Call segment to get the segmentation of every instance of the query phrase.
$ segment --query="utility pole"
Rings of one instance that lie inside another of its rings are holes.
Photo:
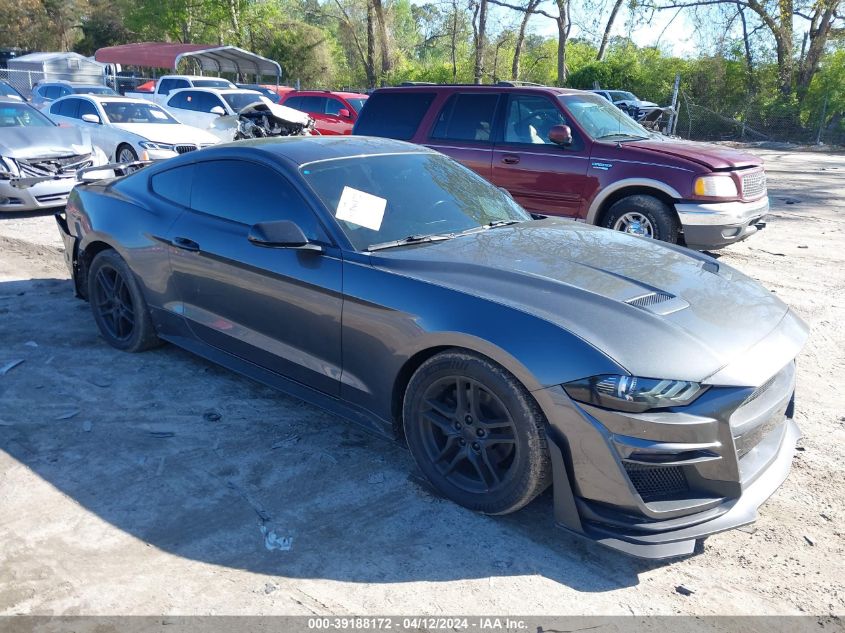
[[[666,129],[670,135],[674,135],[678,117],[677,116],[677,105],[680,81],[680,73],[676,73],[674,82],[673,91],[671,102],[672,112]]]

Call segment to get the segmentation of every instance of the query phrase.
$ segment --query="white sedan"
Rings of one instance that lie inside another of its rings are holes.
[[[159,106],[146,100],[115,96],[71,95],[58,99],[48,108],[49,116],[58,124],[82,127],[89,130],[93,143],[102,150],[112,160],[119,162],[130,162],[136,160],[161,160],[217,143],[220,139],[206,131],[181,123]]]
[[[312,121],[306,113],[274,103],[258,91],[239,89],[221,89],[197,87],[181,89],[171,92],[166,104],[167,109],[182,122],[214,133],[223,140],[231,140],[236,123],[227,117],[235,117],[249,107],[257,103],[264,104],[268,112],[280,120],[300,126],[308,126]]]

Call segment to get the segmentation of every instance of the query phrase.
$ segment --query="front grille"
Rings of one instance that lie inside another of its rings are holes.
[[[766,193],[766,175],[764,171],[756,171],[756,172],[744,174],[742,176],[742,196],[747,199],[757,197]]]
[[[52,194],[48,195],[36,196],[36,200],[41,203],[48,203],[53,202],[66,203],[69,193],[59,193],[57,194]]]
[[[673,295],[660,292],[653,292],[636,298],[627,300],[626,303],[636,307],[645,308],[672,299]]]
[[[743,403],[743,405],[751,402],[755,400],[766,393],[772,386],[776,382],[780,375],[780,372],[770,378],[756,389]]]
[[[183,144],[181,145],[176,145],[175,150],[177,153],[182,154],[196,150],[198,146],[194,145]]]
[[[754,448],[768,435],[780,426],[783,421],[791,400],[787,399],[794,388],[795,363],[791,362],[782,369],[755,389],[742,403],[731,416],[731,425],[737,456],[741,458]]]
[[[78,169],[93,166],[93,161],[90,154],[83,154],[81,155],[73,155],[49,158],[33,159],[18,159],[20,170],[23,177],[43,177],[73,173]]]
[[[655,466],[629,463],[625,463],[624,467],[634,487],[645,502],[655,501],[661,499],[669,498],[684,494],[689,491],[689,486],[682,467],[678,466]]]

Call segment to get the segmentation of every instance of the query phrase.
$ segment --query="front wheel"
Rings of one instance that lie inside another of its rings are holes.
[[[134,149],[131,146],[123,144],[125,145],[121,145],[117,152],[117,163],[129,163],[134,162],[138,160],[138,156]]]
[[[527,504],[548,486],[551,480],[551,469],[545,433],[545,419],[537,404],[513,375],[488,359],[472,353],[456,350],[439,353],[421,365],[409,382],[403,405],[404,430],[409,448],[416,463],[436,489],[450,499],[470,509],[489,514],[506,514],[517,510]]]
[[[677,243],[679,238],[680,226],[676,215],[672,209],[662,201],[652,196],[646,195],[630,195],[616,202],[609,208],[602,224],[604,227],[639,236],[651,238],[671,243]]]

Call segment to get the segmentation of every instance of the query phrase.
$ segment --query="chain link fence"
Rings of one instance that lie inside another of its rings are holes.
[[[681,91],[677,105],[677,120],[674,131],[675,135],[685,139],[701,141],[774,142],[805,144],[845,145],[845,128],[842,124],[843,115],[822,111],[802,121],[797,111],[793,113],[764,114],[750,108],[738,115],[721,112],[698,103]]]
[[[45,73],[41,71],[36,71],[0,68],[0,80],[6,81],[27,99],[31,97],[33,87],[40,81],[52,81],[63,80],[93,84],[105,84],[122,94],[128,91],[136,90],[138,86],[148,82],[155,82],[155,78],[132,75],[120,74],[115,77],[110,75],[96,74],[82,74],[77,73],[72,76],[64,76],[54,73]]]

